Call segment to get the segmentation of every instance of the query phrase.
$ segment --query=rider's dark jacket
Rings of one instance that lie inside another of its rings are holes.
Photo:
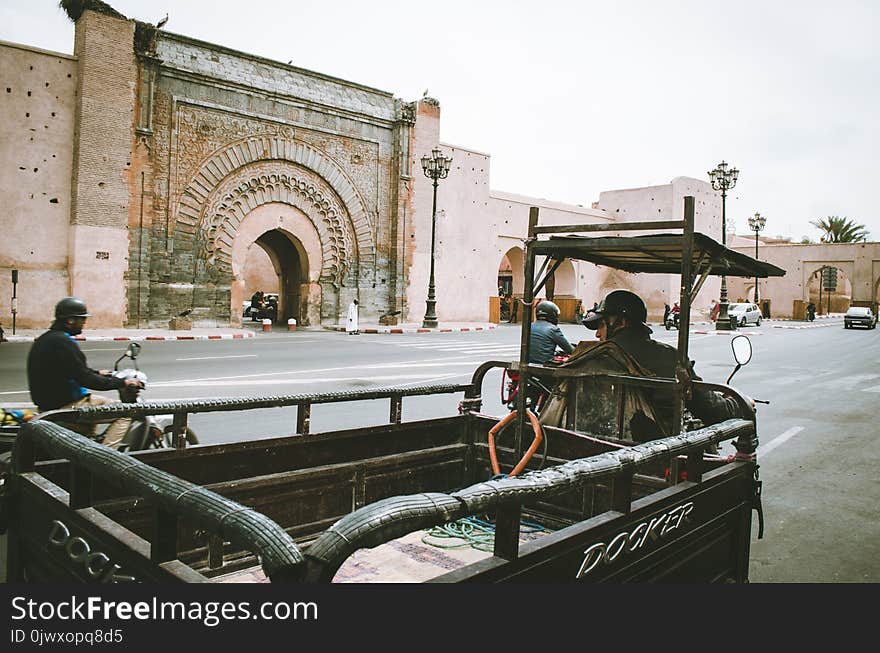
[[[529,363],[544,364],[552,360],[555,354],[557,346],[568,355],[575,349],[562,332],[559,327],[545,320],[537,320],[531,324],[529,350]]]
[[[77,344],[61,326],[54,326],[36,339],[27,357],[27,372],[29,388],[32,400],[37,405],[39,412],[56,409],[67,405],[83,397],[85,388],[96,390],[109,390],[121,388],[125,384],[122,379],[101,374],[87,366],[85,356]]]
[[[654,340],[650,337],[650,328],[644,325],[623,328],[608,339],[616,343],[636,360],[640,364],[658,377],[674,379],[677,354],[676,348]],[[694,386],[692,396],[686,404],[691,413],[706,425],[715,424],[730,418],[741,416],[735,399],[725,397],[714,391]],[[665,415],[671,416],[674,396],[671,392],[656,392],[652,403]],[[692,360],[689,366],[690,378],[695,381],[703,380],[694,371]]]

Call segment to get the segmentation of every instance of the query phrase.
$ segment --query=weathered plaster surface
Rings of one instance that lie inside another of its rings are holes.
[[[53,300],[69,294],[68,269],[68,224],[70,219],[71,181],[77,61],[71,56],[0,41],[0,117],[0,186],[3,202],[0,218],[0,319],[7,330],[11,327],[12,268],[18,270],[16,327],[39,328],[48,325],[52,318]]]

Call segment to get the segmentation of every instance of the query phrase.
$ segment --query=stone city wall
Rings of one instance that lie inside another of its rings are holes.
[[[71,177],[77,72],[77,62],[74,57],[11,43],[0,42],[0,68],[3,72],[0,90],[0,181],[4,200],[0,218],[0,319],[7,333],[11,333],[13,288],[11,270],[18,269],[16,328],[43,328],[53,320],[53,303],[70,292],[68,273],[69,224],[71,211]]]

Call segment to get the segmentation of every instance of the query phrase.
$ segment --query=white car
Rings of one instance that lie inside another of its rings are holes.
[[[844,328],[849,329],[858,326],[863,326],[870,329],[875,329],[877,322],[877,318],[868,307],[858,307],[852,306],[847,311],[844,317]]]
[[[761,312],[757,304],[753,303],[732,303],[728,305],[728,315],[732,318],[736,318],[737,326],[746,327],[750,322],[760,327],[762,319]]]

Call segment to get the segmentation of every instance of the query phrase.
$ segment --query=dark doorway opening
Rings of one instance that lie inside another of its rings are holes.
[[[300,252],[292,236],[280,230],[274,230],[263,233],[255,242],[268,254],[278,278],[279,295],[278,308],[276,323],[285,324],[290,317],[296,319],[298,324],[302,324],[305,311],[302,305],[301,287],[307,281],[307,272],[302,265],[306,258]]]

